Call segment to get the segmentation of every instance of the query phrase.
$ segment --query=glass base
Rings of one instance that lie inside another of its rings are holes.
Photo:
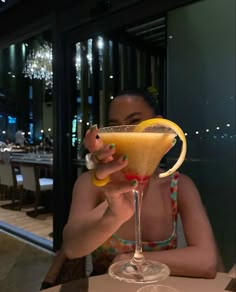
[[[130,283],[154,283],[165,279],[169,276],[170,272],[169,268],[165,265],[159,262],[158,262],[147,260],[142,264],[136,265],[131,262],[131,261],[128,262],[125,260],[114,263],[110,266],[108,272],[110,276],[121,281],[124,281]]]

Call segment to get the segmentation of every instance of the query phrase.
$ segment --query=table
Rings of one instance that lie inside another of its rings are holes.
[[[105,274],[106,275],[91,277],[86,280],[77,280],[66,284],[60,285],[47,289],[42,291],[49,292],[135,292],[144,285],[142,284],[131,284],[112,279],[109,275]],[[161,285],[167,285],[175,288],[179,290],[179,292],[226,292],[225,288],[227,286],[231,279],[226,273],[217,273],[215,279],[203,279],[180,277],[174,277],[172,276],[163,281],[160,282]]]
[[[52,166],[53,164],[53,158],[52,154],[44,154],[26,153],[12,153],[10,157],[10,161],[15,164],[30,164],[39,165]]]

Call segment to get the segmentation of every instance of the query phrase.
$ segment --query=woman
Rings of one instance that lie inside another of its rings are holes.
[[[130,182],[123,179],[120,170],[129,163],[128,158],[125,154],[117,160],[111,159],[116,150],[114,145],[103,145],[100,140],[96,138],[98,131],[97,127],[92,127],[87,133],[84,142],[89,151],[94,153],[96,168],[94,174],[99,181],[111,176],[111,182],[102,187],[96,187],[91,182],[91,174],[94,170],[88,171],[79,176],[74,186],[72,203],[68,221],[64,230],[64,250],[68,258],[76,258],[93,253],[94,274],[105,273],[112,262],[132,257],[134,251],[132,242],[135,238],[134,231],[134,209],[132,189],[139,183],[135,180]],[[216,276],[217,262],[217,253],[213,233],[196,187],[190,178],[183,174],[176,173],[170,177],[159,179],[158,174],[164,171],[158,167],[151,178],[143,196],[142,215],[142,229],[143,249],[146,258],[159,261],[169,266],[172,275],[212,278]],[[109,110],[109,125],[136,124],[143,120],[156,117],[158,113],[151,96],[141,91],[123,91],[111,102]],[[177,213],[179,213],[182,219],[187,246],[183,248],[176,248],[176,229]]]

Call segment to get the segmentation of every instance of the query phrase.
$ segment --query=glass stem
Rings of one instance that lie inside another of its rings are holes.
[[[133,190],[134,197],[135,211],[135,241],[136,243],[135,248],[135,252],[132,260],[132,264],[138,265],[143,263],[145,261],[142,249],[142,241],[141,222],[141,211],[142,203],[143,191],[143,187],[140,183],[138,190]]]

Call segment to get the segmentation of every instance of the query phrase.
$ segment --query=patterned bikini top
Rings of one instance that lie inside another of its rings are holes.
[[[114,234],[109,238],[99,247],[92,253],[93,263],[93,271],[92,275],[97,275],[106,273],[109,266],[113,260],[115,256],[121,253],[125,253],[134,252],[135,248],[135,241],[123,239]],[[171,203],[173,212],[174,226],[173,231],[169,238],[163,241],[143,242],[142,245],[143,251],[156,251],[174,249],[176,248],[177,244],[176,226],[177,222],[177,186],[179,177],[179,173],[175,171],[175,173],[171,175],[170,195],[171,199]]]

